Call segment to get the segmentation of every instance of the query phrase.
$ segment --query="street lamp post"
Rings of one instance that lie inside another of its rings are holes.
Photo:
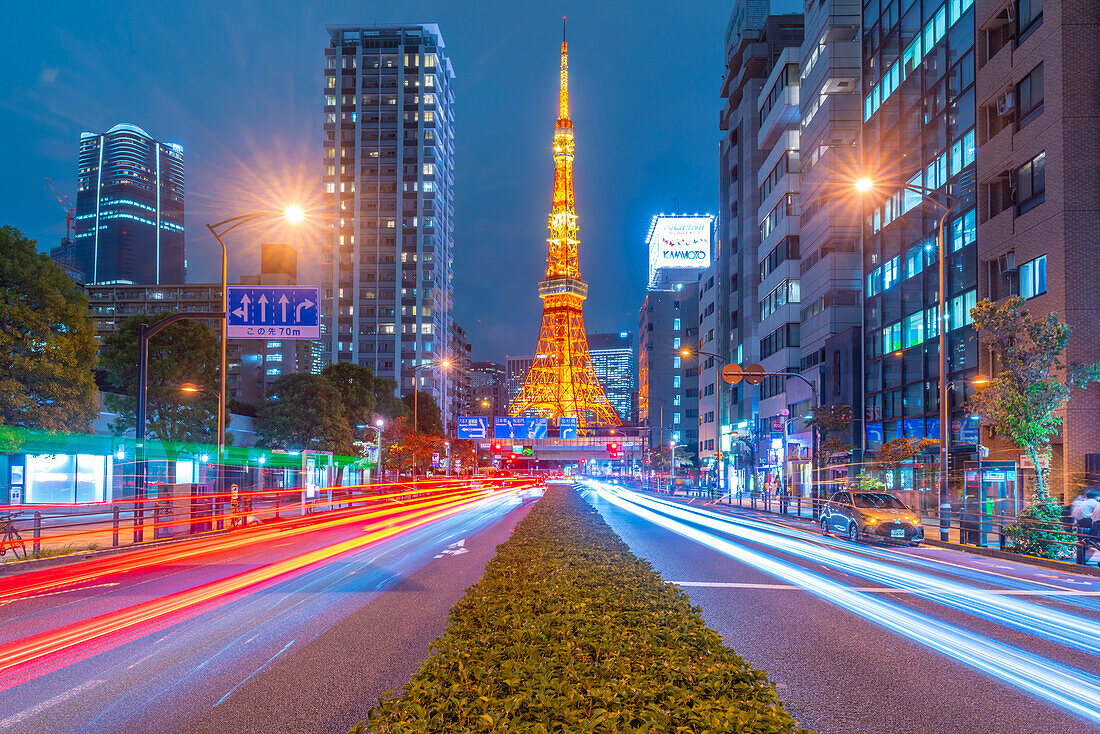
[[[948,403],[946,336],[947,322],[945,308],[945,264],[946,260],[945,233],[946,220],[960,201],[959,197],[947,193],[910,183],[901,185],[902,190],[917,194],[921,197],[922,202],[929,202],[943,210],[938,227],[938,321],[937,325],[939,358],[938,363],[939,381],[940,464],[939,513],[947,499],[948,477],[948,451],[950,436],[950,423]],[[855,185],[857,190],[862,193],[871,192],[875,187],[875,183],[871,178],[859,178]],[[935,196],[943,197],[944,201],[938,200]]]
[[[219,414],[222,413],[222,403],[223,397],[221,393],[205,386],[192,383],[183,383],[178,388],[183,392],[194,394],[201,392],[205,392],[215,396],[219,407]],[[224,431],[220,431],[216,437],[216,451],[219,458],[219,468],[220,466],[220,457],[222,457],[224,449]]]
[[[361,424],[357,425],[357,428],[374,430],[376,434],[377,465],[379,478],[382,478],[382,463],[381,440],[381,434],[384,421],[380,418],[375,421],[375,425]]]
[[[421,370],[426,368],[439,367],[445,370],[450,368],[451,364],[449,360],[444,359],[439,361],[430,361],[422,363],[413,367],[414,388],[413,392],[414,402],[414,419],[413,430],[419,431],[418,422],[418,394],[419,390],[418,377],[417,373]]]
[[[702,350],[696,350],[695,354],[712,358],[718,360],[715,383],[715,402],[716,406],[715,425],[715,452],[717,480],[717,488],[720,492],[725,482],[721,442],[721,373],[726,359],[720,355]],[[685,357],[690,357],[693,353],[688,349],[683,349],[680,354]]]
[[[297,205],[286,208],[283,212],[263,211],[237,216],[206,226],[221,247],[221,295],[222,303],[220,351],[218,433],[220,442],[225,433],[226,423],[226,413],[225,406],[227,379],[227,317],[228,309],[227,286],[227,246],[222,237],[241,225],[260,219],[282,217],[292,224],[302,223],[305,212]],[[219,450],[217,480],[219,492],[224,482],[224,469],[222,465],[222,457]]]

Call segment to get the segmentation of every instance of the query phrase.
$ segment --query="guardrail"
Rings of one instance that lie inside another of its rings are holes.
[[[201,536],[267,522],[299,518],[377,503],[392,502],[400,503],[419,497],[459,492],[471,489],[498,489],[530,482],[519,478],[497,479],[463,477],[459,478],[401,481],[352,486],[319,488],[309,491],[302,488],[281,488],[242,492],[207,493],[140,500],[130,499],[84,505],[25,505],[0,507],[0,561],[75,553],[109,547],[118,547],[172,539]]]

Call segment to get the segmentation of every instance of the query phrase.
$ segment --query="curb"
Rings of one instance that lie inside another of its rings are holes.
[[[1100,567],[1096,567],[1020,554],[1012,553],[995,549],[952,543],[929,538],[926,536],[924,543],[930,546],[953,550],[991,558],[1013,561],[1026,565],[1035,566],[1067,573],[1100,577]]]

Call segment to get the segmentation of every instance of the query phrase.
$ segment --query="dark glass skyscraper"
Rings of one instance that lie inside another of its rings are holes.
[[[74,266],[84,273],[88,283],[180,284],[184,282],[186,270],[184,235],[184,174],[182,145],[158,142],[136,125],[122,123],[103,133],[82,133],[80,142]]]

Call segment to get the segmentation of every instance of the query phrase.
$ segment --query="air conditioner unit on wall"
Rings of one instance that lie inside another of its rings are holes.
[[[1008,89],[1001,93],[997,99],[997,112],[1001,117],[1005,117],[1014,113],[1016,108],[1015,101],[1015,96],[1014,89]]]

